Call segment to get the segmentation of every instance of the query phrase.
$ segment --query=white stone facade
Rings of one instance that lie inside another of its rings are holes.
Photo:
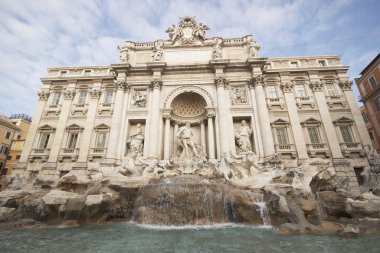
[[[275,58],[256,57],[260,47],[251,36],[231,39],[215,38],[206,38],[207,26],[196,23],[192,17],[181,18],[179,26],[172,26],[167,30],[171,39],[145,43],[127,41],[120,49],[120,63],[107,66],[94,66],[49,68],[47,77],[41,78],[42,88],[39,94],[40,98],[16,173],[45,174],[57,179],[70,170],[88,170],[95,166],[111,168],[119,166],[130,156],[142,162],[150,160],[171,161],[180,145],[177,133],[189,121],[196,150],[202,150],[204,159],[214,163],[230,153],[234,157],[252,152],[258,164],[278,153],[285,167],[296,167],[308,158],[319,157],[329,160],[339,174],[349,176],[350,187],[354,188],[358,186],[354,168],[367,168],[369,164],[363,147],[371,143],[354,97],[347,71],[349,67],[341,65],[339,56],[322,56]]]

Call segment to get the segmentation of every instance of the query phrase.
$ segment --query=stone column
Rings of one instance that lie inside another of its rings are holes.
[[[173,143],[173,153],[176,152],[177,148],[178,141],[177,138],[177,133],[179,128],[179,124],[176,120],[174,123]]]
[[[122,111],[121,114],[122,116],[121,121],[121,125],[120,129],[118,146],[117,151],[117,158],[119,159],[124,157],[125,148],[126,140],[126,127],[128,123],[127,120],[127,114],[128,108],[129,96],[131,89],[131,85],[127,83],[125,89],[123,101]]]
[[[160,96],[162,84],[162,81],[159,79],[153,79],[151,82],[152,98],[152,102],[151,109],[149,113],[149,120],[150,124],[149,129],[149,137],[148,150],[147,154],[148,158],[158,159],[158,151],[159,135],[159,131],[160,109]]]
[[[229,130],[227,117],[228,113],[226,105],[225,93],[225,89],[228,84],[227,80],[224,77],[220,76],[216,78],[215,78],[214,82],[217,88],[217,98],[218,112],[219,138],[221,154],[222,157],[224,153],[229,153],[230,151],[229,135],[228,130]]]
[[[250,91],[254,117],[253,120],[254,129],[253,133],[255,148],[256,153],[259,157],[260,158],[264,157],[264,153],[262,141],[262,137],[260,128],[258,114],[257,105],[256,96],[254,88],[254,85],[249,85]]]
[[[343,158],[343,156],[340,148],[339,141],[336,134],[335,128],[333,124],[331,116],[329,111],[328,108],[323,90],[324,83],[323,83],[319,81],[311,81],[310,86],[311,89],[313,90],[315,99],[318,106],[321,118],[326,135],[332,154],[332,158]]]
[[[363,145],[368,145],[372,146],[372,143],[369,137],[368,131],[364,131],[365,128],[366,130],[366,126],[362,116],[359,108],[356,102],[355,96],[353,92],[351,87],[352,85],[352,81],[346,80],[348,81],[341,81],[339,84],[344,93],[347,102],[351,110],[354,121],[357,126],[359,135],[360,138]]]
[[[164,160],[170,160],[170,118],[167,114],[164,118],[165,118],[165,125],[164,148]]]
[[[205,129],[205,125],[204,120],[202,120],[200,121],[201,133],[201,145],[204,152],[206,153],[206,142]]]
[[[66,131],[65,130],[67,126],[67,124],[66,126],[68,116],[70,112],[70,108],[72,103],[72,99],[74,98],[75,94],[75,83],[69,83],[67,88],[63,93],[64,96],[61,109],[55,135],[54,136],[48,160],[48,163],[53,163],[57,162],[57,160],[61,147],[62,147],[63,137]],[[48,167],[56,167],[53,165],[51,166],[45,166]]]
[[[96,115],[98,101],[101,94],[101,89],[100,91],[101,84],[100,82],[96,84],[96,88],[94,87],[90,89],[89,88],[88,94],[90,95],[88,109],[83,133],[79,147],[79,155],[78,162],[83,162],[83,163],[87,162],[91,141],[92,133],[93,135],[94,122]]]
[[[117,159],[119,159],[117,156],[117,151],[119,140],[120,142],[119,137],[121,125],[123,101],[124,92],[126,85],[126,81],[124,80],[117,80],[115,83],[117,89],[114,102],[114,109],[112,117],[110,134],[107,149],[107,153],[106,158],[107,162],[114,163],[115,163]]]
[[[284,94],[285,101],[287,106],[288,112],[289,117],[290,121],[296,148],[298,156],[298,159],[307,159],[308,155],[306,145],[302,128],[300,122],[294,94],[293,92],[294,84],[289,82],[285,82],[280,85],[280,86]]]
[[[213,117],[216,115],[212,114],[208,114],[208,129],[207,127],[208,133],[208,154],[209,160],[214,159],[215,159],[215,149],[214,142],[215,142],[214,138],[214,134]]]
[[[257,107],[258,109],[258,115],[261,134],[263,145],[264,155],[265,157],[273,155],[275,153],[274,144],[271,128],[268,111],[266,103],[264,90],[263,87],[263,75],[256,75],[251,80],[251,84],[255,87]]]

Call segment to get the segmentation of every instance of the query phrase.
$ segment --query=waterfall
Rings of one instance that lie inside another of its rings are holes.
[[[263,224],[265,226],[271,226],[271,220],[270,218],[268,209],[265,202],[264,201],[264,196],[262,193],[258,193],[248,192],[247,194],[251,197],[252,201],[259,209],[261,218],[262,218]]]

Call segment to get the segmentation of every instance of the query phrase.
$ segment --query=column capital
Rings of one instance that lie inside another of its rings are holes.
[[[311,84],[309,85],[310,87],[313,91],[314,92],[319,92],[323,91],[323,89],[324,83],[320,81],[314,81],[309,83]]]
[[[283,82],[285,83],[281,83],[280,86],[280,87],[284,93],[291,93],[293,92],[294,84],[295,83],[289,82]]]
[[[131,85],[130,84],[125,81],[127,80],[115,80],[114,83],[118,91],[119,90],[125,91],[129,92],[129,91],[131,87]]]
[[[93,98],[99,98],[101,94],[101,90],[99,89],[94,88],[90,88],[88,91],[92,99]]]
[[[74,90],[66,90],[62,93],[64,94],[64,99],[68,100],[72,100],[74,97],[76,93],[76,91]]]
[[[45,101],[49,98],[50,94],[51,93],[47,90],[40,90],[42,91],[38,92],[39,100],[41,101]]]
[[[156,89],[161,89],[163,84],[162,80],[160,79],[155,78],[150,81],[150,85],[149,86],[151,90]]]
[[[214,83],[217,88],[220,87],[222,87],[227,88],[228,86],[228,82],[226,78],[222,76],[218,76],[220,77],[216,77],[214,80]]]
[[[351,87],[353,83],[353,82],[349,80],[344,80],[346,81],[341,81],[340,80],[339,85],[343,91],[347,91],[352,90],[352,87]]]
[[[257,86],[263,86],[264,79],[265,75],[261,74],[259,75],[254,76],[250,79],[249,80],[249,84],[251,88],[253,88]]]

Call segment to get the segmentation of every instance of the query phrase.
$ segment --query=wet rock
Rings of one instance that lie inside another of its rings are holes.
[[[342,230],[342,226],[341,224],[336,222],[324,221],[324,223],[323,221],[319,227],[320,228],[319,231],[323,233],[336,233]]]
[[[57,185],[57,181],[52,179],[49,177],[41,175],[40,175],[36,177],[35,181],[35,185],[43,189],[54,189]]]
[[[346,211],[346,204],[347,194],[343,192],[324,191],[322,192],[318,192],[319,199],[323,208],[325,213],[330,216],[339,218],[340,217],[351,217],[350,213]]]
[[[3,222],[8,221],[13,218],[14,214],[16,209],[14,208],[4,207],[0,207],[0,222]]]
[[[69,200],[67,199],[78,198],[80,197],[80,195],[76,193],[63,191],[59,190],[51,190],[49,193],[44,196],[43,196],[42,200],[44,201],[45,205],[62,205],[64,204]]]
[[[0,193],[0,206],[15,207],[17,207],[20,200],[30,193],[29,192],[22,190],[6,190],[1,192]]]
[[[302,199],[299,201],[300,207],[307,217],[309,215],[314,215],[319,204],[319,201],[313,200],[308,200]]]
[[[341,232],[347,234],[358,234],[360,233],[360,229],[359,228],[354,226],[350,224],[349,224],[345,226]]]
[[[360,196],[360,197],[355,199],[351,198],[347,198],[346,200],[345,207],[347,212],[353,217],[361,217],[380,218],[380,197],[377,196],[371,193],[365,193]]]
[[[319,173],[312,177],[312,179],[310,183],[310,187],[313,192],[328,191],[335,191],[337,187],[336,182],[336,174],[335,169],[331,167]]]

